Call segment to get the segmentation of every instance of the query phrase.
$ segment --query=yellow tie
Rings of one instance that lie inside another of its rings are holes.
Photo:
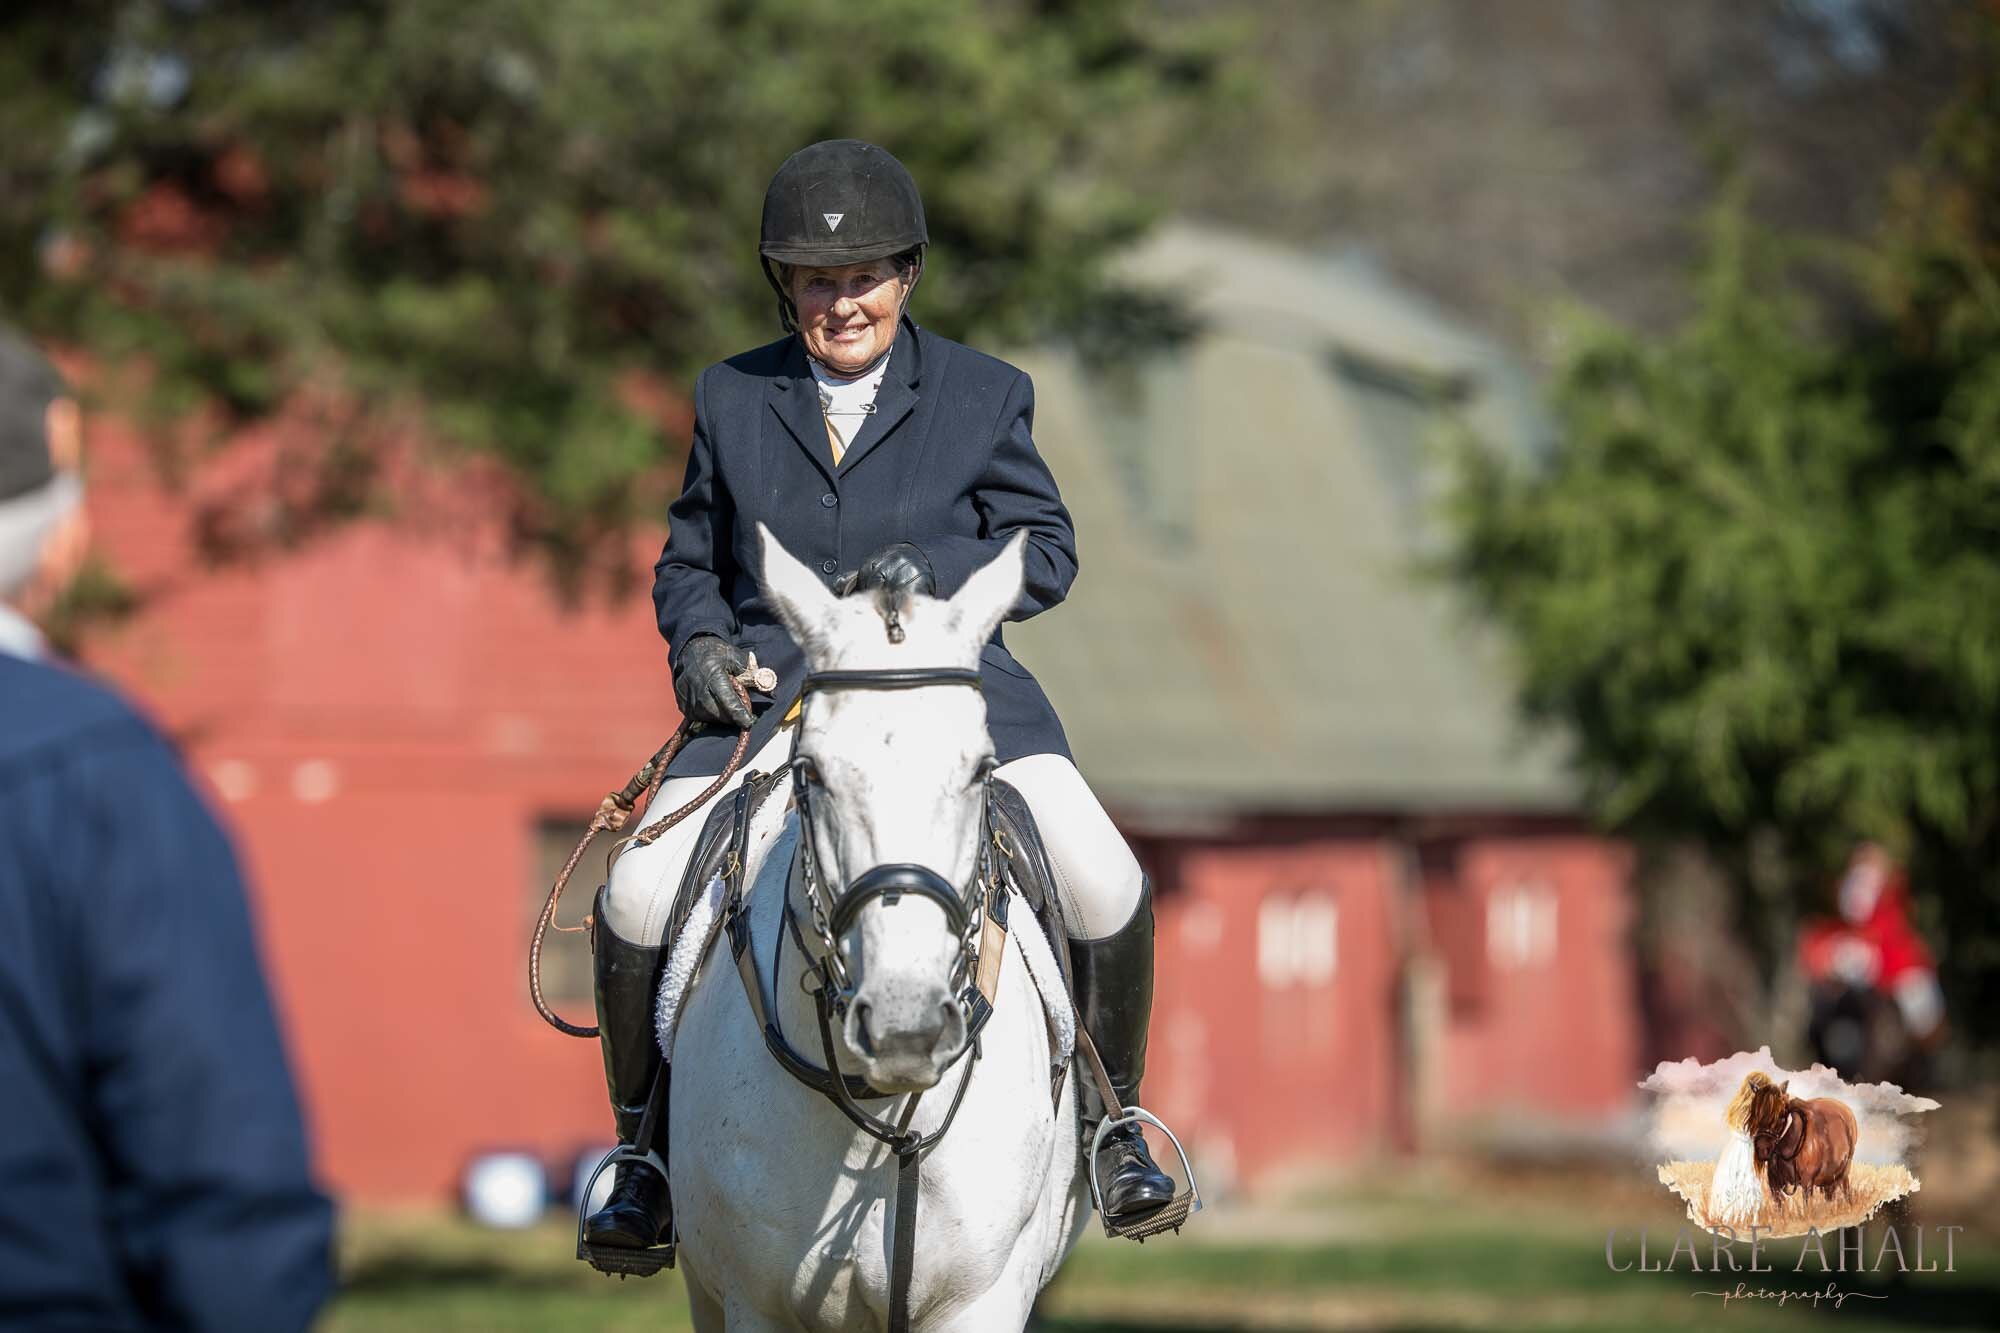
[[[825,424],[834,463],[838,467],[844,454],[845,448],[838,432],[831,421],[830,415],[823,410],[823,420]]]

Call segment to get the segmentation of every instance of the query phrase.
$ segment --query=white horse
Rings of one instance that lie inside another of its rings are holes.
[[[673,1036],[669,1152],[682,1267],[697,1330],[878,1330],[887,1326],[898,1158],[822,1096],[787,1074],[767,1050],[724,940],[706,958],[678,1012]],[[1075,1078],[1052,1105],[1050,1036],[1022,948],[1011,941],[962,1103],[942,1140],[922,1159],[908,1308],[911,1327],[928,1331],[1018,1329],[1091,1215],[1088,1189],[1080,1178]],[[893,862],[929,867],[953,887],[970,883],[980,864],[983,777],[993,754],[981,692],[960,682],[911,688],[825,690],[807,698],[797,749],[816,771],[809,807],[818,880],[835,897],[863,871]],[[942,905],[917,892],[863,905],[837,941],[851,997],[833,1038],[841,1068],[894,1095],[863,1106],[894,1123],[920,1092],[911,1129],[934,1130],[944,1119],[971,1051],[953,980],[961,945]],[[977,669],[982,645],[1021,593],[1019,537],[949,600],[911,596],[896,643],[875,597],[837,598],[765,530],[763,590],[805,654],[810,670]],[[788,896],[810,948],[816,935],[802,875],[794,872],[800,821],[775,798],[752,825],[745,871],[752,950],[771,978],[776,1017],[793,1046],[820,1059],[819,1022],[800,951],[782,923]],[[1022,909],[1013,918],[1015,940],[1036,927]]]

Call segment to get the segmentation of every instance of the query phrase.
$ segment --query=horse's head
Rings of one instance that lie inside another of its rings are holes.
[[[815,690],[804,708],[797,745],[802,789],[809,793],[807,840],[847,990],[841,1034],[867,1082],[885,1092],[933,1087],[967,1042],[966,1016],[960,1003],[964,940],[942,898],[966,893],[980,871],[984,783],[994,757],[981,691],[961,682],[902,688],[839,687]],[[948,600],[911,594],[892,607],[901,633],[891,634],[890,607],[873,595],[838,598],[763,529],[763,589],[815,672],[977,671],[981,647],[1020,595],[1023,575],[1019,536]],[[897,867],[901,883],[929,883],[937,893],[880,888],[881,867]]]
[[[1781,1084],[1760,1073],[1754,1073],[1746,1078],[1744,1086],[1739,1092],[1739,1101],[1746,1101],[1742,1128],[1753,1137],[1767,1138],[1782,1130],[1789,1101],[1788,1093],[1789,1081]]]
[[[1751,1132],[1751,1118],[1759,1092],[1763,1088],[1770,1086],[1771,1081],[1767,1075],[1760,1071],[1752,1071],[1744,1077],[1725,1112],[1726,1123],[1733,1129],[1746,1134]]]

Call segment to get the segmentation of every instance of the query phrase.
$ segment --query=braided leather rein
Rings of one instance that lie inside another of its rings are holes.
[[[619,831],[636,808],[649,809],[665,778],[668,766],[693,733],[694,723],[685,717],[670,739],[632,777],[622,789],[607,795],[559,872],[536,923],[529,952],[529,976],[531,996],[538,1013],[554,1029],[572,1037],[597,1038],[599,1027],[573,1024],[555,1013],[544,997],[541,979],[541,958],[548,929],[569,933],[591,932],[597,923],[588,915],[576,926],[555,925],[554,917],[569,878],[599,831]],[[627,838],[628,845],[645,846],[703,807],[729,783],[745,758],[751,733],[747,727],[740,731],[729,759],[716,779],[690,802]],[[746,710],[750,707],[744,679],[730,681]]]

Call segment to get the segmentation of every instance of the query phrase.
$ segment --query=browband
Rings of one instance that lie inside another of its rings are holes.
[[[980,689],[981,679],[979,670],[955,668],[915,668],[876,670],[836,670],[813,672],[806,675],[801,690],[801,695],[829,687],[883,689],[903,689],[946,684],[961,684]]]

